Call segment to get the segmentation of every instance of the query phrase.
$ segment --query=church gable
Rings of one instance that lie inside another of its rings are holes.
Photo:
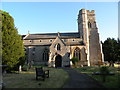
[[[51,43],[50,49],[55,50],[53,51],[57,52],[55,51],[60,52],[64,50],[66,45],[65,44],[60,38],[59,36],[57,37],[56,38],[52,44]]]

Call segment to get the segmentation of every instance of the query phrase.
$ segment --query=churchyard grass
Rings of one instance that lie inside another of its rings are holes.
[[[101,75],[92,75],[92,73],[97,72],[99,72],[99,67],[97,66],[95,67],[84,67],[76,68],[74,69],[81,73],[86,73],[87,74],[91,77],[96,80],[104,86],[104,87],[109,88],[120,88],[120,71],[117,71],[117,67],[109,67],[110,72],[112,72],[116,74],[114,75],[110,75],[106,76],[106,81],[104,82],[103,83]]]
[[[47,69],[51,71],[49,73],[50,77],[45,79],[45,81],[40,80],[36,80],[36,77],[35,68],[31,67],[33,68],[28,71],[24,71],[23,73],[23,71],[18,74],[13,73],[11,74],[5,74],[3,77],[3,81],[5,84],[5,88],[61,88],[67,80],[68,80],[69,76],[64,70],[59,68],[60,69],[44,67],[44,69]]]

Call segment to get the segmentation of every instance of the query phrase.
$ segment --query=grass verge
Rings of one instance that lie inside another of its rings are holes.
[[[3,80],[5,84],[5,88],[61,88],[69,77],[69,75],[62,69],[50,68],[44,67],[45,69],[49,69],[50,71],[49,76],[50,74],[50,77],[45,79],[45,81],[40,80],[36,80],[35,75],[36,77],[35,68],[34,70],[33,68],[29,71],[22,72],[18,74],[13,73],[15,74],[6,74],[3,76]]]
[[[104,87],[109,88],[120,88],[120,72],[119,70],[118,72],[116,67],[109,67],[110,72],[112,72],[116,74],[112,76],[106,76],[106,82],[102,82],[102,77],[99,75],[92,75],[92,73],[97,72],[99,72],[99,67],[97,66],[95,67],[84,67],[76,68],[74,69],[81,73],[86,73],[87,74],[94,79],[101,83]]]

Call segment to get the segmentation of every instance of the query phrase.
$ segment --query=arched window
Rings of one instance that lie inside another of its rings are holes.
[[[88,24],[88,28],[92,28],[92,25],[89,21]]]
[[[45,49],[43,53],[43,61],[48,61],[49,59],[49,53],[48,49]]]
[[[74,57],[78,57],[80,61],[81,58],[80,51],[80,49],[78,47],[74,50]]]
[[[61,50],[61,47],[59,43],[57,45],[57,50]]]
[[[96,27],[96,22],[94,20],[94,27]]]

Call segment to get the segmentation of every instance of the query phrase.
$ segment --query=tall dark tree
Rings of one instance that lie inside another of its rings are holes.
[[[118,39],[117,42],[117,61],[120,61],[120,39]]]
[[[117,47],[118,43],[117,45],[117,39],[116,41],[113,37],[112,39],[110,38],[106,38],[108,39],[104,41],[103,45],[103,49],[104,57],[105,61],[110,61],[108,62],[113,61],[113,62],[117,61],[117,51],[118,53]]]
[[[2,32],[1,34],[2,26],[2,15],[0,13],[0,66],[2,63]]]
[[[12,16],[9,15],[9,13],[0,10],[0,13],[2,17],[2,63],[3,65],[7,65],[12,68],[15,65],[20,62],[19,59],[19,58],[24,56],[24,49],[23,42],[21,38],[21,35],[18,34],[17,28],[15,28],[14,22],[14,18],[13,20]]]

